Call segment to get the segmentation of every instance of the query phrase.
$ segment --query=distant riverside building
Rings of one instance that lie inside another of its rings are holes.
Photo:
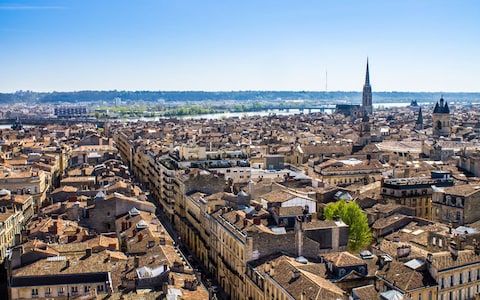
[[[450,130],[451,126],[450,121],[450,110],[446,101],[442,97],[436,104],[434,108],[432,117],[433,121],[433,133],[434,137],[438,137],[442,136],[447,137],[450,135]]]
[[[372,101],[372,90],[370,84],[369,73],[369,69],[368,58],[367,60],[366,72],[365,83],[363,88],[362,101],[362,111],[367,113],[368,114],[372,114],[373,110]]]
[[[87,107],[85,106],[57,106],[59,107],[55,107],[54,112],[55,116],[60,117],[79,117],[86,116],[87,114]]]
[[[361,110],[360,105],[350,104],[337,104],[336,106],[335,113],[338,114],[342,114],[346,116],[357,116],[357,115]]]

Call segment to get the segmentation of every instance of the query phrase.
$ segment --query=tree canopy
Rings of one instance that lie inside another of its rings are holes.
[[[349,226],[349,247],[351,251],[358,251],[369,245],[372,239],[372,234],[368,224],[368,220],[366,214],[361,209],[355,201],[346,202],[341,200],[337,202],[327,204],[324,210],[324,215],[326,219],[331,220],[336,216],[339,216],[343,222]]]

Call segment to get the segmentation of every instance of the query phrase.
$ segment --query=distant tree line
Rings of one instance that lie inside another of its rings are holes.
[[[124,101],[130,101],[134,102],[139,101],[152,102],[163,101],[167,102],[174,101],[210,101],[231,100],[244,101],[251,100],[255,101],[286,100],[323,100],[327,101],[332,100],[346,100],[355,103],[359,103],[361,99],[361,92],[349,91],[334,91],[330,92],[314,91],[227,91],[219,92],[197,91],[87,91],[65,92],[48,92],[50,93],[27,91],[20,91],[13,93],[0,93],[0,103],[16,103],[20,102],[39,103],[67,103],[88,102],[111,101],[117,97],[121,98]],[[414,92],[373,92],[374,102],[388,102],[416,100],[420,102],[425,101],[436,101],[440,97],[440,93]],[[476,101],[480,100],[480,93],[443,93],[444,98],[451,101]]]

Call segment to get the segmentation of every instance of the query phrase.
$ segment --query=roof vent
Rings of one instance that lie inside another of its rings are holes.
[[[148,225],[144,220],[140,220],[136,225],[136,228],[139,229],[144,229],[148,227]]]
[[[308,263],[308,261],[305,257],[301,256],[298,257],[294,260],[299,263],[306,264]]]
[[[139,210],[137,208],[133,207],[129,212],[129,216],[131,217],[136,216],[140,214]]]

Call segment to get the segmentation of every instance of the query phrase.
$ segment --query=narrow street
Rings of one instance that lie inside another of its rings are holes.
[[[187,246],[182,243],[181,239],[178,234],[169,220],[165,215],[162,208],[150,193],[147,197],[147,200],[152,203],[156,205],[156,215],[162,224],[174,241],[176,247],[180,253],[183,257],[186,263],[193,269],[202,274],[200,276],[202,284],[206,287],[211,295],[210,299],[217,299],[224,300],[228,299],[226,295],[223,290],[219,287],[209,274],[208,270],[206,270],[199,258],[195,256],[193,251]]]

